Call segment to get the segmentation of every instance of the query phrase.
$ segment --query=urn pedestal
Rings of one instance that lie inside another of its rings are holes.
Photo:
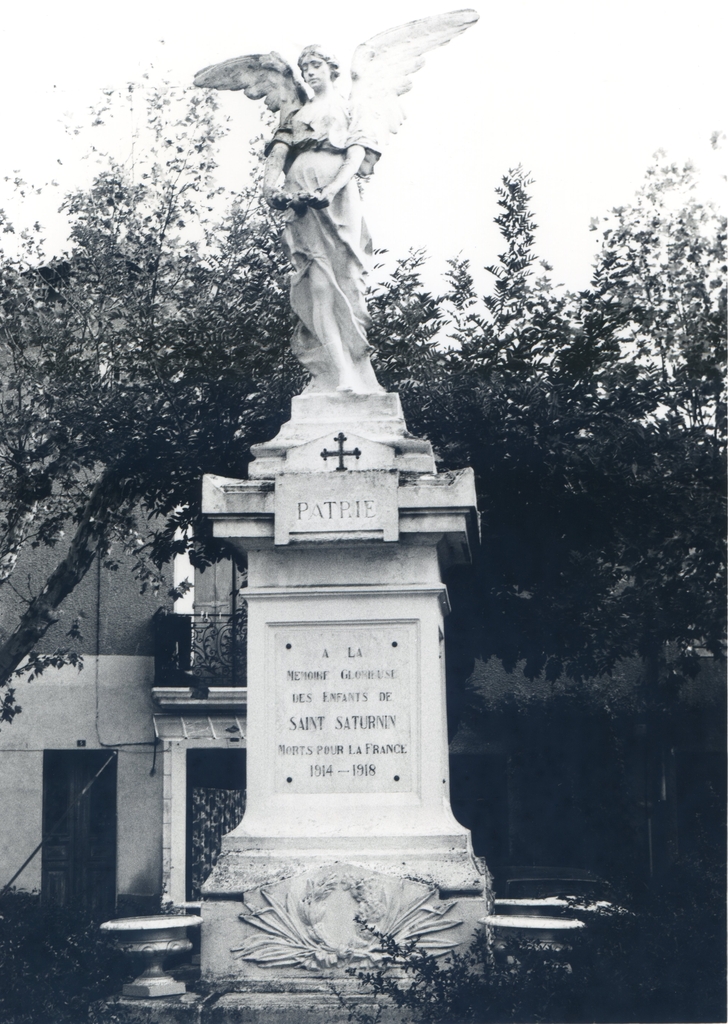
[[[193,946],[187,935],[187,928],[201,926],[201,917],[185,916],[158,915],[158,916],[123,918],[101,923],[100,930],[114,935],[119,946],[130,952],[143,954],[145,964],[145,971],[132,982],[123,986],[122,995],[126,997],[151,998],[182,995],[186,992],[185,983],[177,981],[163,970],[164,960],[172,954],[189,951]]]

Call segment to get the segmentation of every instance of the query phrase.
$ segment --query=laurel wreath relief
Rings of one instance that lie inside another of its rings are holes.
[[[451,915],[456,902],[435,906],[427,904],[438,896],[434,888],[407,898],[402,881],[390,889],[372,879],[331,873],[307,881],[303,895],[295,896],[289,888],[283,900],[264,888],[260,891],[268,905],[257,911],[247,909],[239,915],[241,920],[260,932],[232,951],[240,959],[249,960],[265,966],[294,967],[319,970],[362,960],[377,961],[383,957],[379,936],[391,937],[399,944],[416,943],[419,949],[437,957],[459,944],[441,934],[463,923]],[[338,891],[346,893],[354,900],[351,932],[344,942],[333,937],[327,929],[328,900]]]

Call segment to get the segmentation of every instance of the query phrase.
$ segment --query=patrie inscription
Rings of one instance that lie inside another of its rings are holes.
[[[276,659],[276,704],[275,769],[277,791],[303,793],[410,792],[413,784],[412,711],[412,689],[416,675],[416,624],[409,621],[367,624],[299,625],[288,628],[275,627],[274,640]]]
[[[297,502],[297,522],[309,522],[317,519],[328,520],[373,519],[377,517],[376,500],[365,498],[363,499],[339,500],[314,500]]]
[[[398,476],[396,472],[376,470],[362,471],[281,474],[276,480],[275,507],[275,544],[305,541],[312,539],[319,540],[327,535],[337,538],[351,535],[393,542],[398,539],[399,512],[397,494]]]

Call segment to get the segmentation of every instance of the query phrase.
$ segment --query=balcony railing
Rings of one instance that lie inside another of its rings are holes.
[[[245,604],[233,614],[206,613],[193,615],[159,614],[155,615],[155,687],[191,687],[198,690],[204,690],[210,687],[246,687],[247,617]]]

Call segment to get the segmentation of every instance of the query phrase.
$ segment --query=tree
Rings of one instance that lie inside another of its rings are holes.
[[[627,314],[619,339],[639,359],[654,363],[660,370],[671,415],[681,415],[688,426],[712,426],[717,436],[725,436],[724,390],[726,295],[726,223],[711,204],[696,200],[697,173],[691,165],[662,164],[663,154],[658,154],[655,163],[648,169],[646,180],[634,203],[615,209],[604,223],[602,247],[595,275],[595,285]]]
[[[683,674],[694,674],[699,648],[719,657],[724,654],[725,598],[725,559],[724,518],[726,421],[725,417],[726,221],[711,205],[699,203],[693,194],[697,177],[692,166],[662,165],[659,153],[634,204],[616,209],[607,221],[594,285],[600,300],[620,309],[616,333],[624,351],[639,366],[648,365],[656,376],[655,391],[661,404],[646,426],[655,449],[651,463],[636,470],[646,488],[655,488],[652,508],[643,515],[641,533],[623,542],[629,554],[633,584],[625,593],[625,613],[642,625],[637,645],[650,683],[665,682],[668,701]]]
[[[473,466],[476,474],[483,540],[482,556],[466,603],[480,606],[471,619],[475,653],[498,656],[508,668],[523,660],[528,677],[588,679],[609,672],[622,657],[641,656],[651,688],[667,685],[666,700],[680,679],[696,671],[698,648],[721,655],[724,628],[723,543],[725,421],[719,405],[725,355],[721,326],[726,297],[720,271],[725,261],[725,225],[714,212],[691,199],[670,209],[666,199],[690,182],[690,172],[653,169],[636,205],[616,211],[606,229],[591,288],[577,295],[555,289],[547,273],[533,276],[534,223],[526,191],[529,182],[521,171],[510,172],[499,191],[500,225],[507,247],[494,268],[495,290],[479,304],[466,261],[451,262],[449,297],[455,341],[436,380],[406,381],[402,390],[410,429],[431,438],[446,467]]]
[[[489,739],[513,738],[513,751],[528,750],[528,760],[558,773],[568,792],[570,779],[592,778],[583,793],[595,828],[580,831],[571,846],[612,879],[631,873],[644,882],[646,854],[635,840],[628,799],[640,799],[621,767],[625,756],[638,758],[654,879],[675,874],[673,828],[660,794],[670,748],[682,744],[690,717],[680,696],[708,652],[722,660],[725,617],[725,419],[722,407],[725,222],[681,192],[686,177],[671,168],[653,170],[635,206],[616,211],[607,224],[591,287],[576,296],[555,288],[547,273],[534,273],[534,225],[522,172],[508,174],[499,193],[504,250],[496,267],[494,292],[478,301],[466,262],[451,263],[449,303],[455,344],[435,378],[405,381],[401,394],[410,430],[431,438],[445,468],[474,466],[483,539],[478,563],[448,580],[455,613],[447,621],[449,727],[452,734],[463,721]],[[698,907],[722,906],[722,833],[718,814],[705,824],[698,863],[682,865]],[[499,658],[507,669],[522,668],[531,687],[499,682],[481,666],[471,675],[475,658]],[[707,702],[712,698],[711,673],[701,672]],[[624,661],[637,658],[642,671],[627,674]],[[541,843],[549,834],[548,812],[541,822]],[[551,846],[558,847],[565,833],[563,821]],[[720,935],[720,923],[711,918],[711,935]],[[597,765],[609,765],[608,773],[593,777]]]
[[[26,604],[14,628],[0,640],[0,683],[7,685],[25,657],[34,672],[69,655],[66,651],[45,659],[31,653],[96,557],[107,558],[112,538],[131,548],[145,581],[158,585],[154,570],[180,546],[174,532],[199,516],[199,485],[203,470],[242,475],[250,457],[250,445],[271,435],[281,421],[286,401],[301,387],[301,373],[287,350],[290,321],[284,285],[285,267],[275,241],[276,232],[253,187],[243,190],[222,220],[211,218],[218,195],[212,181],[214,146],[221,133],[210,94],[193,93],[183,100],[163,89],[150,95],[147,127],[151,141],[132,172],[111,160],[89,188],[67,197],[64,206],[71,226],[70,247],[62,258],[46,259],[32,233],[22,238],[20,255],[4,259],[0,273],[2,332],[0,354],[0,585],[8,588],[22,548],[28,544],[59,552],[55,566]],[[0,717],[9,722],[16,711],[12,687],[6,693]],[[70,541],[61,541],[70,524]]]

